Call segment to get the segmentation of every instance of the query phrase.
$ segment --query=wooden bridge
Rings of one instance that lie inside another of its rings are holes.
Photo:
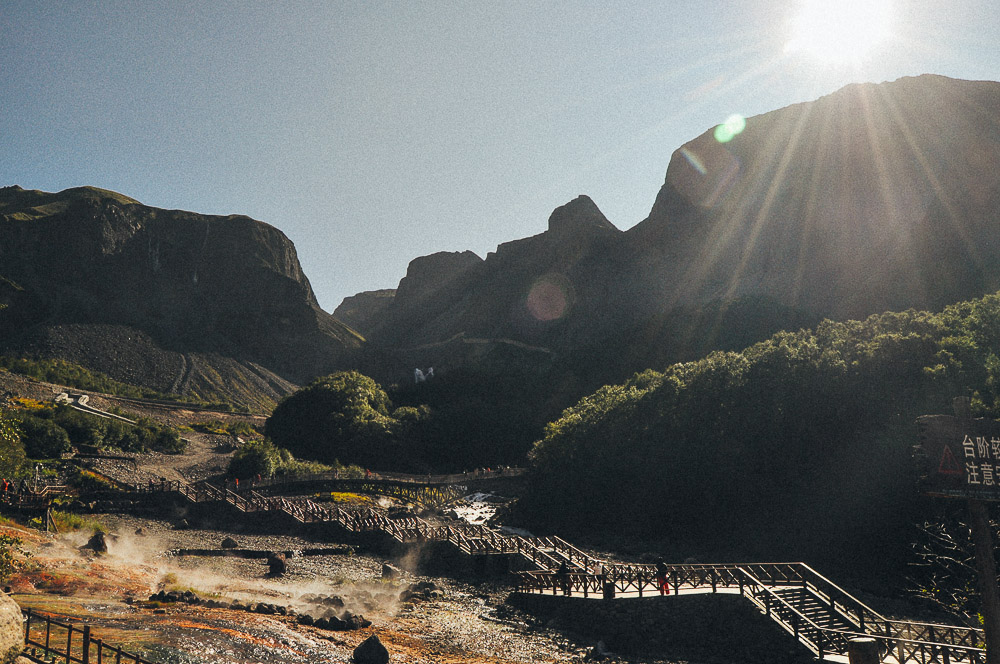
[[[305,498],[264,494],[290,489],[280,483],[268,483],[240,492],[203,483],[194,485],[173,481],[132,488],[131,497],[159,500],[168,491],[191,503],[222,502],[245,514],[266,513],[283,514],[301,524],[330,523],[352,533],[381,532],[399,544],[448,543],[469,556],[509,556],[521,560],[526,570],[513,573],[515,592],[560,595],[571,601],[618,601],[661,594],[655,566],[610,563],[591,556],[558,537],[533,537],[504,534],[487,527],[468,524],[434,525],[414,515],[394,519],[372,508],[346,509]],[[879,642],[882,661],[903,664],[981,664],[985,662],[984,631],[973,628],[892,620],[885,618],[803,563],[759,563],[751,564],[684,564],[667,566],[668,597],[705,592],[740,594],[822,660],[847,662],[848,642],[862,636]],[[420,484],[416,478],[371,477],[363,479],[322,478],[326,482],[354,482],[357,490],[394,491],[406,484]]]

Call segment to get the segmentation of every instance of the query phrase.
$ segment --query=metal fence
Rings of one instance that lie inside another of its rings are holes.
[[[123,650],[119,647],[105,643],[99,638],[92,636],[90,625],[75,625],[57,620],[48,615],[36,613],[30,609],[23,609],[25,625],[25,648],[23,656],[32,661],[40,663],[91,664],[158,664],[153,661]]]

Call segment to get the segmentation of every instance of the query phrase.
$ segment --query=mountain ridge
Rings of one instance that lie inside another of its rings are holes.
[[[293,385],[342,366],[362,342],[359,335],[320,308],[290,240],[277,228],[241,215],[219,216],[147,207],[128,197],[94,188],[75,188],[54,194],[7,187],[0,190],[0,263],[6,284],[0,289],[0,300],[8,306],[0,320],[4,351],[45,353],[65,342],[65,326],[84,325],[94,330],[134,330],[136,335],[115,331],[105,341],[88,334],[96,346],[135,343],[134,353],[150,352],[150,343],[180,362],[184,354],[198,354],[204,358],[231,358],[234,362],[204,359],[207,379],[221,362],[250,382],[260,381],[254,366],[266,367],[282,379],[267,381],[273,385]],[[93,368],[115,377],[114,353],[95,347],[92,356]],[[158,375],[130,377],[160,386],[174,379]],[[88,365],[88,350],[70,342],[75,360]],[[283,394],[277,392],[266,396],[272,402]],[[64,340],[52,345],[51,335]]]
[[[545,233],[503,243],[480,264],[456,277],[446,288],[429,289],[418,303],[395,300],[371,321],[371,341],[387,348],[411,348],[464,334],[471,337],[511,339],[547,348],[565,358],[585,347],[613,349],[651,364],[617,367],[604,378],[619,379],[632,371],[698,356],[704,345],[683,346],[669,324],[678,314],[698,321],[705,307],[721,312],[718,319],[701,322],[720,340],[753,326],[764,336],[789,326],[809,325],[823,318],[860,318],[887,310],[932,309],[1000,289],[1000,176],[994,166],[1000,159],[1000,83],[925,75],[884,83],[852,84],[823,97],[747,118],[743,131],[721,142],[712,127],[673,152],[661,187],[646,218],[628,230],[591,233],[587,220],[602,214],[590,198],[581,197],[555,210]],[[747,321],[754,301],[772,312]],[[568,224],[569,232],[555,233],[552,217]],[[735,307],[744,313],[728,322],[721,314]]]

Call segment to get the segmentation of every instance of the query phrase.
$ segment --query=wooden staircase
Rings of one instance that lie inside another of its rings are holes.
[[[873,638],[880,644],[884,662],[903,664],[984,664],[985,658],[983,630],[965,627],[888,620],[802,563],[754,563],[750,564],[685,564],[668,566],[669,595],[665,600],[690,592],[715,592],[738,593],[801,642],[820,660],[846,661],[849,640],[859,637]],[[570,601],[598,598],[619,600],[660,594],[654,566],[611,563],[594,558],[558,537],[531,537],[504,534],[482,525],[435,525],[415,516],[391,518],[373,509],[346,510],[338,506],[327,506],[308,499],[264,495],[256,490],[241,493],[203,483],[192,485],[174,481],[133,488],[133,495],[159,500],[168,491],[192,503],[223,502],[244,513],[270,512],[284,514],[301,524],[334,523],[349,532],[383,532],[401,545],[433,541],[449,543],[467,555],[509,555],[519,557],[530,569],[513,574],[516,592],[567,595]]]

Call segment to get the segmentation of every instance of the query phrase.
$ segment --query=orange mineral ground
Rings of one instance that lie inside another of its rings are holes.
[[[175,531],[159,522],[110,515],[99,518],[107,533],[108,553],[99,556],[83,547],[91,533],[49,534],[10,525],[0,527],[0,533],[20,538],[22,569],[9,581],[14,599],[22,606],[63,621],[90,625],[94,637],[156,661],[183,664],[259,664],[351,661],[354,648],[375,633],[391,653],[391,662],[564,662],[580,658],[586,652],[552,631],[530,626],[530,619],[516,616],[502,603],[507,591],[500,586],[471,586],[453,580],[404,575],[396,580],[381,579],[382,560],[364,555],[293,556],[283,578],[268,578],[264,560],[169,555],[171,548],[214,548],[228,533],[195,530]],[[372,621],[370,627],[349,631],[334,631],[300,624],[295,616],[266,615],[245,610],[148,601],[158,590],[187,590],[228,607],[232,602],[280,605],[318,617],[329,609],[332,596],[346,610]],[[315,544],[289,536],[237,535],[241,547],[266,550],[299,550]],[[400,598],[413,583],[430,582],[437,588],[433,597],[404,601]]]

